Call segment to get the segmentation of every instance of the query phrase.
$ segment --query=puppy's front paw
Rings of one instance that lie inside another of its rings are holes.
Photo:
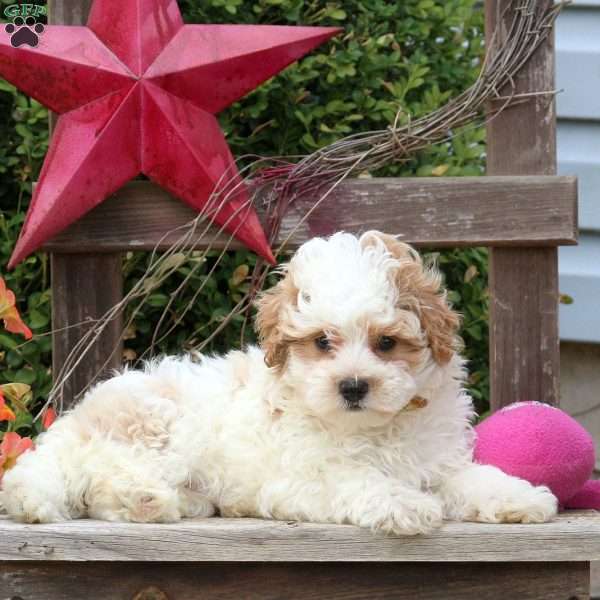
[[[415,535],[428,533],[442,525],[443,519],[443,508],[441,502],[435,497],[420,493],[417,498],[409,501],[396,498],[392,499],[389,504],[383,504],[377,514],[370,515],[370,522],[362,525],[370,527],[373,531],[387,534],[402,535]]]
[[[558,506],[558,501],[548,488],[543,486],[535,487],[524,481],[519,481],[519,485],[514,485],[496,497],[490,499],[486,506],[480,506],[473,517],[475,521],[494,523],[541,523],[549,521],[557,514]]]
[[[109,521],[122,521],[144,523],[169,523],[179,521],[182,517],[178,509],[177,492],[165,486],[143,486],[127,485],[124,481],[119,481],[102,489],[98,487],[90,496],[88,504],[88,512],[90,517]]]
[[[11,517],[15,520],[27,523],[47,523],[64,521],[70,519],[70,516],[64,502],[58,499],[49,486],[36,485],[37,481],[22,481],[17,477],[8,477],[14,473],[8,472],[3,481],[3,489],[0,493],[0,503]]]

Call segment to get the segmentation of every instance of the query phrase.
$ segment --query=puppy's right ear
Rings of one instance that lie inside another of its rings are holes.
[[[288,275],[276,285],[262,294],[257,301],[258,312],[255,323],[255,327],[258,334],[260,346],[265,353],[265,362],[269,367],[282,368],[287,360],[288,354],[288,346],[283,331],[284,307],[290,303],[295,303],[297,298],[297,291]]]

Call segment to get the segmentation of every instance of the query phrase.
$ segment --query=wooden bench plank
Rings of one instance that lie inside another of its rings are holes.
[[[587,600],[589,596],[589,567],[587,563],[486,563],[482,564],[444,563],[433,566],[422,563],[390,564],[306,563],[246,564],[148,563],[13,563],[0,563],[3,598],[34,600],[57,600],[89,598],[95,600],[227,600],[234,598],[271,600],[365,600],[495,600],[502,598],[524,600]]]
[[[348,525],[337,526],[306,523],[291,523],[251,519],[208,519],[188,520],[175,524],[148,524],[114,523],[86,520],[44,525],[24,525],[4,519],[0,521],[0,561],[227,561],[362,562],[549,561],[588,561],[600,559],[600,512],[568,512],[561,515],[552,523],[499,525],[449,522],[440,530],[426,536],[395,538],[374,535],[370,532]]]
[[[296,247],[311,237],[330,234],[338,230],[357,232],[375,228],[402,235],[403,239],[416,245],[441,247],[466,246],[566,245],[577,243],[577,184],[575,177],[449,177],[439,178],[356,179],[345,182],[313,212],[291,237],[290,248]],[[165,249],[184,232],[164,237],[166,232],[183,226],[194,218],[196,213],[180,201],[170,197],[164,190],[147,181],[136,181],[128,184],[118,193],[45,245],[47,252],[112,252],[122,250],[151,250],[158,244],[161,249]],[[298,198],[284,219],[279,242],[286,238],[300,222],[313,202],[313,198]],[[221,236],[214,247],[222,248],[229,236]],[[195,242],[201,246],[208,241],[196,235]],[[207,239],[213,239],[215,233],[210,233]],[[231,248],[241,247],[236,241]]]

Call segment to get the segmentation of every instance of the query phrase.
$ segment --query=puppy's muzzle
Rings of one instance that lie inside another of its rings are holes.
[[[367,394],[369,390],[369,385],[366,380],[355,378],[343,379],[339,384],[339,391],[346,403],[347,408],[350,410],[361,410],[363,407],[361,402]]]

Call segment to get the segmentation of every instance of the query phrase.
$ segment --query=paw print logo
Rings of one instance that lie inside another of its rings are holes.
[[[32,47],[36,47],[39,42],[39,36],[43,33],[45,28],[42,23],[36,23],[35,17],[29,16],[25,19],[20,16],[13,18],[13,22],[6,25],[5,30],[11,37],[11,45],[16,48],[26,44]]]

